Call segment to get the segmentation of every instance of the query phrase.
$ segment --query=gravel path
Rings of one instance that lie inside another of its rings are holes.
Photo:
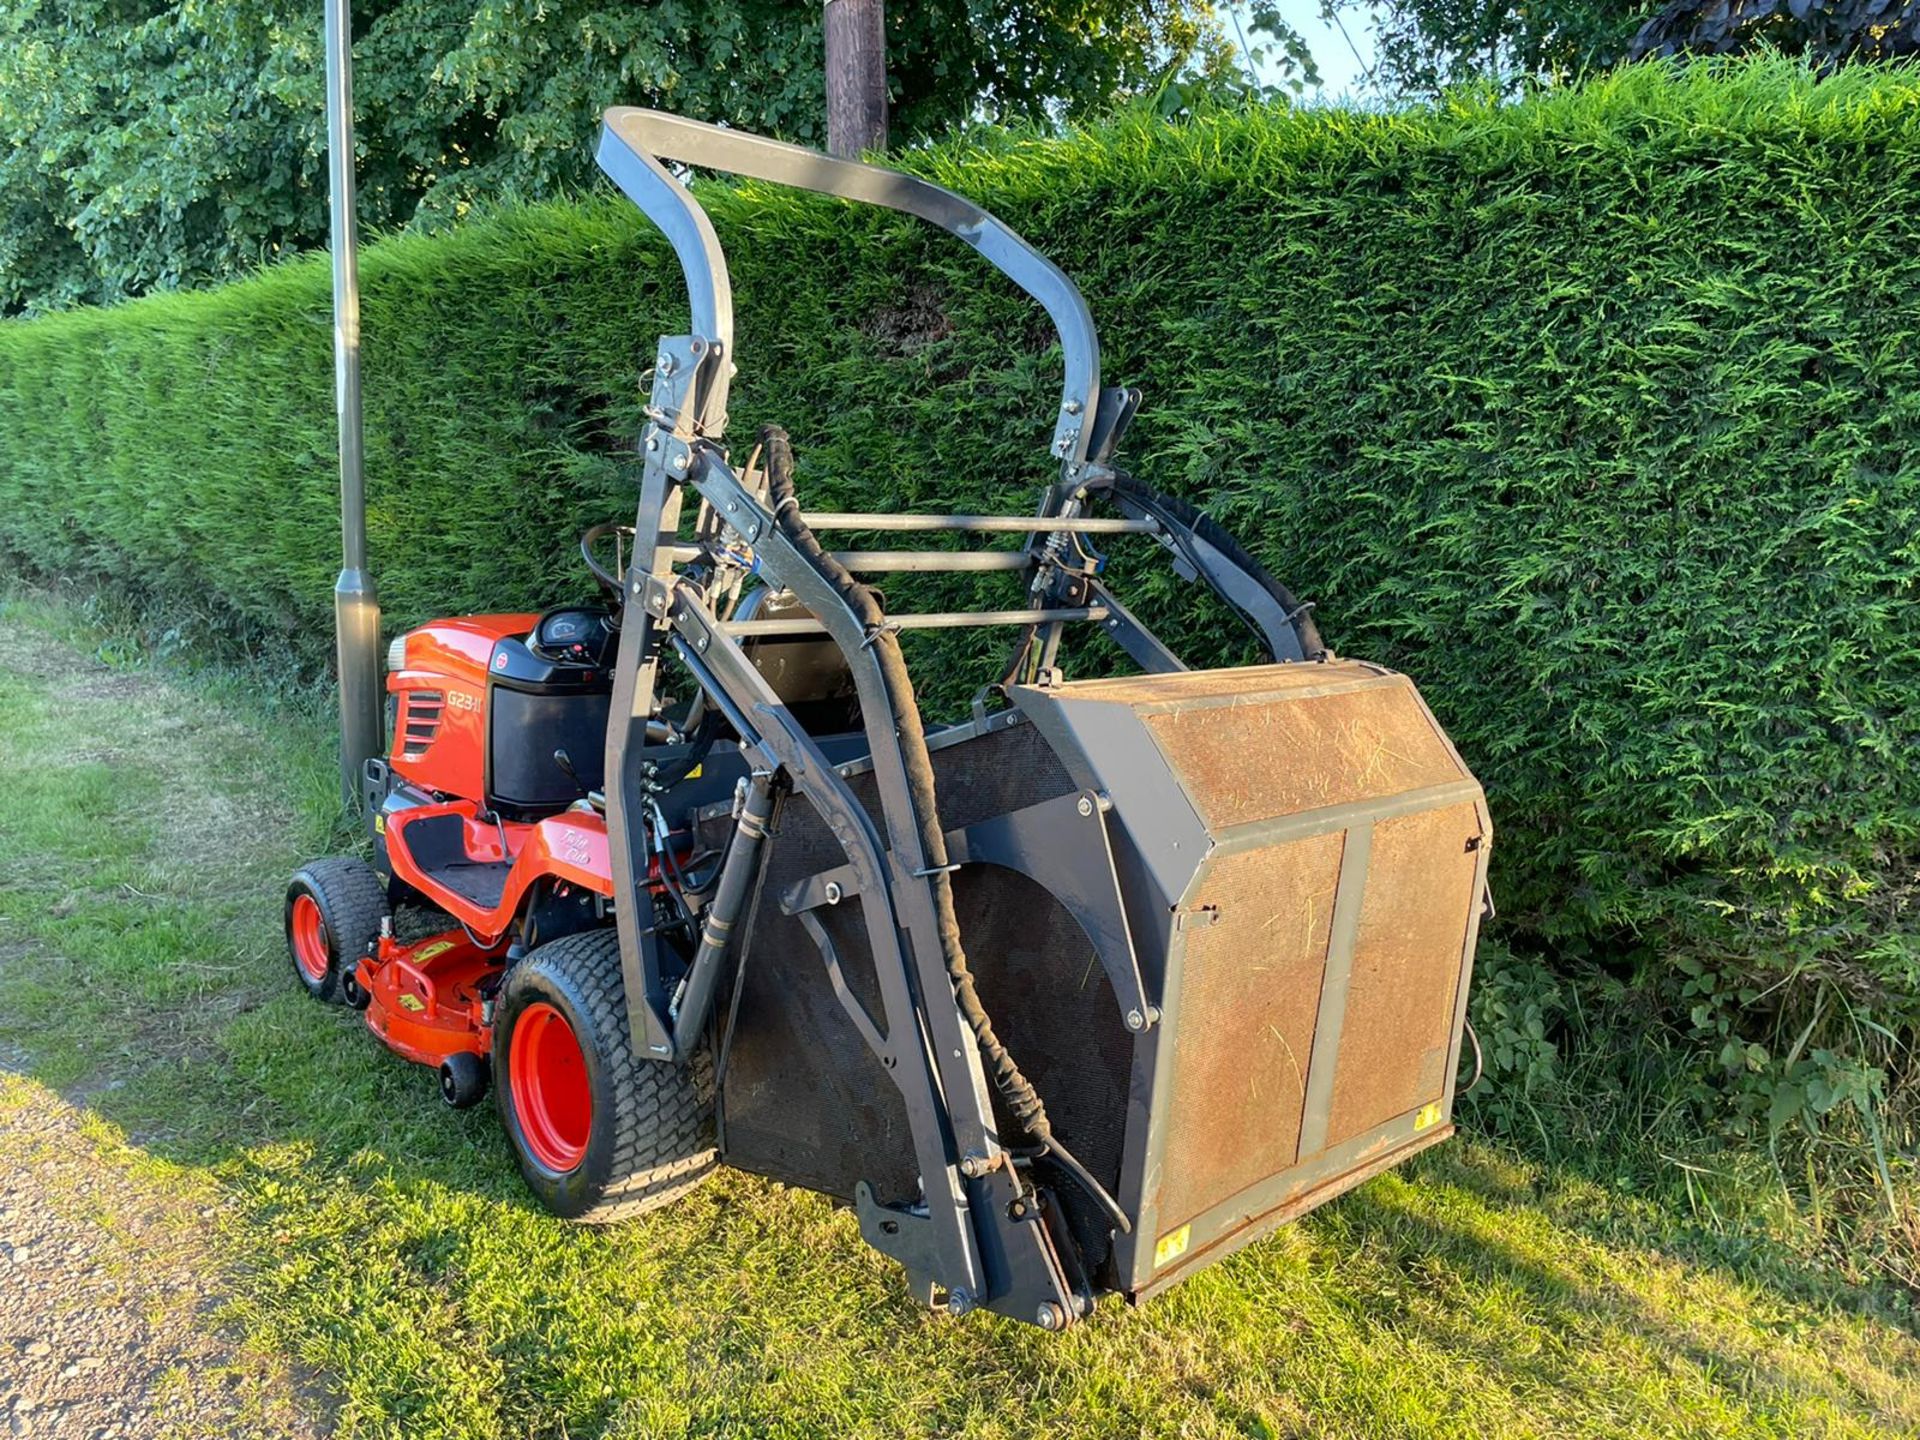
[[[72,1437],[76,1440],[320,1435],[307,1413],[319,1408],[298,1396],[282,1363],[244,1350],[220,1326],[221,1276],[204,1240],[217,1197],[184,1193],[127,1171],[87,1129],[85,1112],[26,1078],[0,1068],[0,1416],[0,1436]]]
[[[105,1065],[65,1098],[27,1074],[26,1057],[0,1046],[0,1435],[83,1440],[296,1440],[328,1433],[326,1403],[300,1389],[293,1367],[282,1358],[249,1350],[220,1315],[229,1276],[209,1239],[223,1196],[205,1177],[150,1165],[85,1108],[90,1094],[128,1081],[124,1070]],[[140,714],[142,724],[175,731],[195,709],[154,676],[112,669],[43,634],[0,630],[0,668],[48,684],[61,703],[76,707],[75,747],[97,743],[95,712]],[[191,814],[173,844],[191,851],[203,829]],[[0,969],[28,956],[0,932]]]

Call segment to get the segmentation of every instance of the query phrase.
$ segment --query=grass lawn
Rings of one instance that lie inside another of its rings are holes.
[[[538,1211],[521,1186],[490,1106],[455,1114],[438,1103],[433,1075],[384,1053],[350,1011],[314,1004],[293,985],[279,933],[282,886],[297,861],[338,846],[328,733],[298,704],[273,705],[225,683],[100,662],[74,616],[35,599],[0,605],[0,1056],[0,1125],[7,1087],[49,1086],[88,1106],[113,1164],[215,1195],[206,1243],[232,1275],[231,1321],[255,1344],[310,1371],[342,1434],[420,1437],[717,1435],[1242,1436],[1879,1436],[1920,1433],[1920,1349],[1902,1296],[1846,1286],[1761,1237],[1703,1227],[1681,1208],[1483,1139],[1460,1138],[1132,1312],[1113,1301],[1064,1338],[982,1316],[951,1322],[910,1306],[895,1269],[861,1244],[851,1215],[818,1198],[729,1172],[674,1211],[605,1233],[573,1228]]]

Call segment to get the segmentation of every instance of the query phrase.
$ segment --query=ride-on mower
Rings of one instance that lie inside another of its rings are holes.
[[[635,523],[596,525],[580,544],[605,604],[435,621],[394,640],[388,657],[391,748],[363,769],[375,860],[321,859],[293,878],[285,918],[296,974],[316,997],[352,1004],[392,1050],[437,1069],[446,1102],[470,1106],[490,1087],[528,1185],[557,1215],[605,1222],[674,1201],[722,1162],[851,1203],[866,1241],[901,1263],[918,1298],[956,1313],[979,1307],[1058,1330],[1089,1314],[1103,1292],[1145,1297],[1450,1134],[1468,974],[1485,893],[1490,827],[1482,792],[1406,677],[1328,651],[1310,612],[1210,517],[1115,466],[1139,392],[1103,386],[1088,307],[1064,274],[976,205],[922,179],[636,108],[607,113],[598,162],[667,236],[685,273],[693,323],[656,347]],[[797,187],[920,216],[970,244],[1042,306],[1057,330],[1066,373],[1050,447],[1060,469],[1030,516],[811,512],[801,504],[788,437],[770,425],[740,470],[721,445],[734,358],[729,275],[712,227],[668,160]],[[1111,589],[1098,547],[1144,536],[1251,628],[1269,664],[1192,670]],[[1000,626],[1011,638],[966,718],[932,725],[917,705],[907,631]],[[893,614],[861,576],[997,571],[1019,586],[1011,608]],[[1138,673],[1070,681],[1061,670],[1068,629],[1105,636]],[[834,549],[833,534],[1022,537],[1019,548]]]

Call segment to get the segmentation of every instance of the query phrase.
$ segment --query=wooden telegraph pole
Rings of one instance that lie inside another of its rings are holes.
[[[887,91],[885,49],[884,0],[825,0],[825,69],[829,154],[855,159],[865,150],[885,150],[888,138]]]

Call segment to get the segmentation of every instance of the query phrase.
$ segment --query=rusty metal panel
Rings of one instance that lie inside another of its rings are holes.
[[[1192,1217],[1295,1162],[1344,838],[1337,832],[1216,858],[1199,877],[1187,903],[1183,976],[1155,1213],[1168,1223]]]
[[[1354,949],[1328,1125],[1331,1146],[1442,1099],[1448,1081],[1457,988],[1465,961],[1464,948],[1478,898],[1478,851],[1485,839],[1478,806],[1470,801],[1377,821]]]
[[[1113,1260],[1120,1287],[1139,1294],[1202,1265],[1449,1133],[1450,1065],[1458,1043],[1462,983],[1489,838],[1481,791],[1408,679],[1360,662],[1146,676],[1019,689],[1017,696],[1084,786],[1105,790],[1113,806],[1116,864],[1134,881],[1128,899],[1142,975],[1165,1015],[1137,1044],[1120,1194],[1137,1231],[1115,1238]]]
[[[1262,703],[1176,708],[1143,717],[1155,740],[1176,771],[1203,821],[1214,830],[1301,812],[1357,803],[1460,780],[1464,772],[1409,683],[1397,674],[1331,693],[1274,696]]]
[[[1267,699],[1296,691],[1372,681],[1394,673],[1364,662],[1337,661],[1311,664],[1294,663],[1227,669],[1188,671],[1076,681],[1051,688],[1062,699],[1158,707],[1188,703]]]

